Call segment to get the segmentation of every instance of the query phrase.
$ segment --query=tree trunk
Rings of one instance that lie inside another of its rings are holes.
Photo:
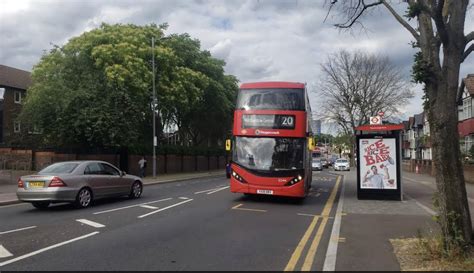
[[[457,86],[459,71],[448,66],[442,73],[443,78],[438,78],[437,82],[426,85],[429,96],[430,110],[429,115],[430,127],[432,133],[433,163],[436,170],[436,182],[438,190],[438,194],[435,201],[439,211],[439,222],[441,226],[444,237],[445,248],[449,249],[453,244],[457,245],[472,242],[472,226],[467,198],[462,164],[460,155],[459,142],[459,137],[457,127],[458,121],[456,99]],[[462,238],[464,242],[460,242],[458,238]],[[450,57],[445,55],[445,59]]]

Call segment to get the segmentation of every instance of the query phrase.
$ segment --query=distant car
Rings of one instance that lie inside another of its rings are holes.
[[[329,166],[329,161],[325,158],[321,158],[321,163],[324,168],[328,168]]]
[[[17,196],[19,200],[32,203],[35,208],[47,208],[51,203],[64,202],[68,202],[72,203],[79,208],[84,208],[89,207],[94,200],[106,197],[119,196],[123,196],[127,195],[130,198],[139,198],[143,191],[143,183],[140,177],[127,174],[108,162],[100,161],[68,161],[55,163],[43,169],[36,174],[32,175],[21,176],[18,181]]]
[[[347,170],[345,171],[350,171],[350,167],[349,162],[347,159],[337,159],[334,164],[334,170],[337,171],[342,171]]]
[[[323,167],[322,168],[321,160],[318,158],[313,158],[312,161],[312,170],[322,171]]]

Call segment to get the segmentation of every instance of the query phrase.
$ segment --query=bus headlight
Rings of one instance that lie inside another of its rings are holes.
[[[295,184],[301,181],[302,179],[303,181],[303,177],[302,175],[298,175],[298,176],[293,178],[284,185],[286,186],[290,186]]]
[[[242,183],[248,183],[241,177],[243,176],[238,175],[235,171],[232,171],[232,175],[234,178]]]

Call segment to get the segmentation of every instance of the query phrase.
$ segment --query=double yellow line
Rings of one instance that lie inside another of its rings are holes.
[[[284,271],[294,271],[297,263],[298,262],[305,247],[319,219],[322,218],[322,221],[312,242],[310,246],[304,261],[301,271],[311,271],[311,269],[318,246],[320,242],[326,225],[333,205],[336,197],[341,178],[341,176],[338,176],[336,183],[326,203],[322,213],[320,216],[315,216],[293,253]]]

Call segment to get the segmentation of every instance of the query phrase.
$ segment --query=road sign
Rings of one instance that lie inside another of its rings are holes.
[[[375,117],[370,117],[370,124],[373,125],[375,124],[376,125],[382,124],[382,120],[380,116],[373,116]]]
[[[384,116],[384,112],[383,111],[379,111],[378,114],[378,116],[383,117]]]

